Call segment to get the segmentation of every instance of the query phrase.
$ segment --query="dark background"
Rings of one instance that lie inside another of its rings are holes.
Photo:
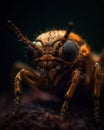
[[[21,61],[29,63],[25,56],[24,49],[24,44],[18,41],[18,39],[16,36],[7,25],[7,20],[11,19],[31,41],[34,37],[34,34],[40,34],[40,31],[43,32],[48,29],[55,27],[57,29],[62,29],[67,28],[67,25],[69,21],[73,21],[75,24],[75,32],[85,37],[88,42],[91,46],[93,51],[100,53],[100,52],[104,46],[103,43],[103,30],[104,24],[103,26],[104,8],[104,4],[103,0],[79,0],[73,1],[67,0],[69,1],[62,0],[58,1],[58,0],[53,1],[49,0],[49,1],[42,0],[26,1],[22,1],[2,0],[0,4],[0,94],[3,94],[6,90],[6,92],[11,91],[10,75],[11,69],[13,65],[16,61]]]

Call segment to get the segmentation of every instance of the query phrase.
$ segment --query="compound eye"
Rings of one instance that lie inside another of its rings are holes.
[[[42,43],[39,41],[34,41],[33,43],[38,50],[41,50],[42,48]]]
[[[42,47],[42,43],[39,41],[34,41],[32,42],[35,47],[36,48],[30,47],[32,46],[28,46],[27,51],[27,55],[30,60],[34,60],[33,59],[40,56],[41,55]]]
[[[76,56],[77,57],[79,50],[77,46],[73,41],[69,40],[67,40],[62,47],[62,51],[63,55],[66,60],[71,61],[75,60]]]

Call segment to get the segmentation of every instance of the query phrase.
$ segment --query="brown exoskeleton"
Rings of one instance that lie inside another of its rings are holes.
[[[84,87],[91,88],[94,98],[94,112],[95,118],[98,123],[99,119],[99,98],[101,94],[101,90],[103,81],[104,64],[103,66],[104,58],[104,54],[103,52],[101,56],[97,56],[90,51],[90,48],[88,44],[78,35],[71,31],[73,27],[72,23],[69,24],[69,28],[66,30],[54,30],[46,32],[41,34],[32,42],[24,36],[18,28],[10,21],[8,21],[8,22],[10,26],[17,35],[21,41],[27,44],[28,48],[27,53],[32,62],[35,66],[35,69],[33,70],[30,68],[25,66],[16,74],[15,79],[15,83],[14,85],[16,101],[15,108],[16,106],[15,113],[19,110],[21,95],[21,85],[22,81],[26,81],[30,86],[31,84],[35,87],[37,87],[40,89],[44,89],[52,91],[53,89],[54,91],[60,86],[62,87],[66,90],[61,94],[65,95],[65,101],[64,101],[60,112],[62,117],[64,117],[64,115],[67,109],[69,102],[71,99],[77,86],[80,84],[80,87]]]

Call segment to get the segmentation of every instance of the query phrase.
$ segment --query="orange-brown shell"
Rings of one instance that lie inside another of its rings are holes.
[[[47,45],[47,43],[50,45],[54,44],[52,43],[58,40],[63,38],[66,32],[65,30],[53,30],[51,31],[50,31],[43,33],[37,37],[37,40],[43,41],[41,42],[45,45]],[[84,39],[83,39],[78,35],[73,32],[72,31],[69,35],[68,39],[70,39],[74,41],[75,41],[75,42],[79,48],[79,53],[83,55],[84,56],[88,55],[90,52],[90,48],[86,43]]]

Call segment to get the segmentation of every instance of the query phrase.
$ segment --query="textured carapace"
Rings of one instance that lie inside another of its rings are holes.
[[[15,100],[15,115],[19,110],[21,98],[21,88],[23,80],[26,83],[30,86],[41,89],[49,90],[54,92],[56,96],[63,100],[65,100],[62,106],[61,111],[60,113],[62,117],[65,117],[65,114],[68,107],[69,102],[72,98],[76,89],[79,85],[81,89],[87,90],[89,89],[91,94],[92,93],[93,93],[94,101],[94,115],[96,123],[99,123],[100,118],[99,114],[100,110],[100,101],[99,101],[104,80],[104,51],[101,56],[97,56],[93,53],[91,51],[89,46],[84,39],[72,31],[73,25],[73,23],[70,23],[67,30],[53,30],[40,34],[33,42],[26,38],[16,26],[10,21],[9,20],[9,24],[12,29],[17,35],[20,40],[28,45],[27,54],[29,58],[32,62],[35,67],[33,70],[32,68],[25,65],[20,65],[19,68],[17,64],[17,68],[21,70],[16,74],[15,79],[15,83],[14,85],[15,89],[14,91],[16,99]]]
[[[38,65],[39,65],[40,61],[42,66],[43,65],[46,69],[48,69],[50,65],[51,66],[49,62],[50,62],[54,65],[53,61],[57,62],[61,62],[69,64],[70,62],[74,62],[76,61],[78,56],[81,55],[82,55],[86,56],[90,51],[89,47],[88,46],[82,38],[76,34],[72,32],[68,35],[67,39],[64,39],[66,32],[65,30],[53,30],[42,34],[37,37],[35,41],[33,41],[33,45],[36,47],[34,48],[30,46],[29,47],[27,51],[27,53],[30,59],[34,61],[33,62],[35,65],[37,61]]]

